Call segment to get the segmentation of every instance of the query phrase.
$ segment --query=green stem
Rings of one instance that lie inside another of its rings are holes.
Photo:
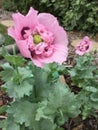
[[[14,67],[17,73],[17,75],[21,76],[20,75],[18,68],[18,65],[17,67],[16,62],[14,58]],[[15,46],[13,46],[13,54],[15,57],[16,53]],[[20,78],[19,80],[19,84],[21,84]]]
[[[37,97],[37,92],[36,85],[34,85],[34,93],[36,99]]]
[[[20,126],[20,130],[25,130],[25,125],[24,124]]]

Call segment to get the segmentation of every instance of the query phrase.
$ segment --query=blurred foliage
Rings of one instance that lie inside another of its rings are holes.
[[[3,4],[3,8],[4,8],[10,11],[14,11],[18,10],[23,13],[27,13],[27,10],[28,12],[30,6],[34,6],[33,7],[41,12],[47,12],[51,13],[57,17],[60,22],[61,25],[67,30],[81,30],[91,32],[98,32],[98,16],[97,18],[98,10],[98,0],[28,0],[19,0],[17,3],[17,0],[4,0]]]
[[[4,43],[2,44],[7,45],[15,43],[14,42],[14,41],[9,35],[8,37],[7,31],[7,27],[3,26],[5,25],[0,24],[0,36],[1,34],[4,38]],[[2,38],[1,40],[2,37],[0,37],[0,41],[2,41]],[[0,45],[2,45],[1,43]]]

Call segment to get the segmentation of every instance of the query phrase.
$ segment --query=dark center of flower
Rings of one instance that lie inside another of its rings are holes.
[[[43,41],[40,35],[39,34],[35,34],[33,37],[33,40],[35,44],[38,44]]]
[[[47,46],[44,50],[47,52],[48,50]]]
[[[23,27],[21,31],[21,34],[23,38],[26,33],[25,31],[31,29],[28,27]]]
[[[84,49],[88,50],[89,48],[89,46],[85,46],[87,47]]]
[[[31,55],[33,58],[35,54],[35,50],[31,50],[31,48],[29,48],[29,50],[31,54]]]

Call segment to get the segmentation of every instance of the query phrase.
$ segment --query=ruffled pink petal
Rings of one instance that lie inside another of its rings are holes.
[[[64,45],[57,44],[55,47],[55,49],[53,55],[54,62],[56,62],[60,64],[61,64],[65,61],[67,60],[68,52],[68,47]]]
[[[13,39],[18,40],[19,40],[19,33],[15,33],[14,27],[10,27],[9,29],[8,27],[8,35],[12,37]]]
[[[85,36],[83,39],[83,40],[88,41],[90,40],[88,36]]]
[[[44,25],[46,28],[47,29],[53,33],[55,38],[54,44],[55,43],[56,44],[60,43],[61,44],[68,44],[68,39],[67,35],[65,31],[59,24],[57,20],[57,18],[50,14],[46,13],[40,13],[38,16],[38,20],[40,24]]]
[[[35,46],[35,53],[38,54],[38,55],[43,53],[44,49],[46,46],[47,45],[43,42],[39,43],[39,44]]]
[[[23,17],[25,18],[21,19],[23,20],[22,24],[23,22],[23,27],[29,27],[31,31],[32,29],[33,31],[34,26],[38,23],[37,15],[38,11],[35,10],[31,7],[27,15]]]
[[[34,27],[38,22],[38,18],[37,17],[38,11],[34,10],[31,6],[30,9],[28,13],[25,18],[25,24],[28,24],[31,29],[35,28]]]
[[[40,61],[37,56],[36,56],[32,58],[31,56],[31,59],[35,66],[36,65],[38,67],[43,68],[44,66],[45,65],[41,62]]]
[[[22,15],[22,14],[18,12],[19,13],[14,13],[13,12],[12,17],[14,21],[14,25],[18,30],[19,26],[21,28],[24,24],[24,15]]]
[[[65,61],[66,61],[68,54],[68,50],[67,46],[56,44],[58,45],[55,45],[53,54],[49,57],[45,58],[44,56],[44,58],[40,57],[38,59],[40,62],[45,63],[50,63],[55,62],[61,64]]]
[[[43,68],[45,63],[50,63],[55,62],[59,64],[61,64],[65,61],[66,61],[68,54],[68,50],[67,46],[61,45],[63,46],[57,45],[56,44],[54,52],[50,57],[46,57],[46,58],[42,56],[41,57],[36,55],[32,58],[31,56],[31,59],[36,66]]]
[[[77,52],[75,53],[81,56],[84,55],[85,52],[83,52],[78,50],[74,51]]]
[[[27,15],[25,16],[20,13],[15,13],[12,15],[14,22],[15,26],[18,30],[18,31],[22,29],[24,27],[28,27],[33,28],[35,24],[37,24],[38,19],[37,21],[37,15],[38,11],[35,10],[31,7]]]
[[[17,38],[22,40],[21,32],[24,27],[29,27],[32,31],[36,23],[37,25],[38,22],[37,18],[37,14],[38,12],[31,7],[27,15],[25,16],[18,12],[19,13],[15,13],[12,15],[14,22],[14,27],[15,35],[16,33],[18,37],[15,38],[16,40]]]
[[[25,27],[24,19],[26,18],[21,14],[19,13],[14,13],[12,16],[12,17],[14,21],[14,30],[17,35],[18,33],[18,39],[22,39],[21,32],[22,28]]]
[[[30,58],[31,56],[28,46],[28,44],[27,40],[19,40],[21,41],[16,41],[16,44],[19,50],[22,55],[23,56],[27,58]]]

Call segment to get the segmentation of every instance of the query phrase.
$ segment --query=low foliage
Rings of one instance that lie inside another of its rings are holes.
[[[70,118],[77,117],[80,112],[80,104],[77,100],[77,96],[72,92],[66,84],[60,82],[59,80],[59,76],[57,76],[58,73],[58,75],[64,70],[64,66],[58,66],[58,65],[54,63],[52,64],[46,65],[44,69],[37,68],[37,67],[32,65],[32,62],[28,62],[21,57],[19,56],[13,55],[13,59],[12,61],[11,55],[7,53],[3,49],[3,55],[5,58],[9,63],[4,63],[6,64],[2,65],[3,71],[0,72],[0,74],[5,82],[2,86],[2,87],[8,94],[10,98],[13,98],[13,100],[7,108],[7,119],[0,124],[4,123],[3,124],[3,130],[13,130],[11,129],[18,130],[39,130],[37,129],[44,130],[59,130],[61,125],[62,125]]]
[[[5,45],[13,44],[14,40],[9,36],[7,34],[7,27],[3,26],[5,25],[0,24],[0,45],[4,44]],[[2,36],[2,37],[1,38],[1,36]]]
[[[42,69],[37,67],[33,65],[31,61],[28,61],[17,55],[10,55],[3,47],[3,53],[2,53],[4,57],[7,61],[8,62],[3,65],[0,66],[4,69],[0,73],[0,74],[5,82],[2,86],[2,89],[8,93],[9,97],[13,99],[13,101],[9,103],[11,104],[6,106],[6,105],[1,108],[0,107],[0,111],[1,115],[5,110],[7,113],[7,119],[1,121],[0,123],[0,127],[1,127],[5,130],[39,130],[64,130],[61,126],[71,118],[78,117],[76,116],[81,115],[83,119],[85,119],[90,116],[94,116],[97,117],[95,110],[98,109],[98,85],[97,87],[98,81],[98,69],[96,65],[94,63],[94,58],[93,58],[91,53],[88,53],[82,56],[77,56],[76,59],[76,64],[71,68],[67,67],[64,65],[60,65],[60,66],[55,63],[48,64]],[[65,74],[70,75],[71,79],[71,84],[70,86],[64,83],[60,83],[59,76]],[[77,88],[79,88],[79,90],[76,94],[72,89],[72,87]]]

